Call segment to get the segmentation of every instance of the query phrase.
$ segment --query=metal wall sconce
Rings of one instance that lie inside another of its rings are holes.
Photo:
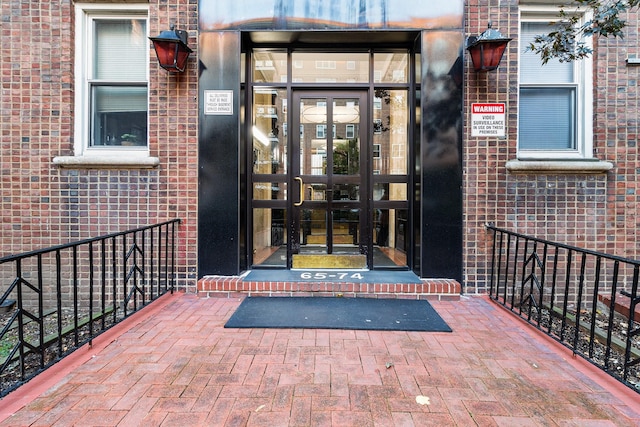
[[[469,37],[467,43],[467,49],[470,53],[473,65],[475,71],[480,72],[490,71],[496,69],[499,65],[507,45],[512,39],[504,36],[497,30],[492,28],[491,22],[489,22],[488,27],[483,33],[476,37],[474,36]]]
[[[182,30],[175,30],[172,24],[169,30],[162,31],[157,37],[148,37],[153,43],[154,47],[160,66],[171,73],[183,72],[186,67],[187,60],[192,50],[187,43],[188,35],[186,31]]]

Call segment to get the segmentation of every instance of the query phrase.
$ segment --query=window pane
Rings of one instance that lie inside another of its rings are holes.
[[[374,54],[374,75],[376,78],[375,83],[383,82],[384,83],[406,83],[408,79],[408,54],[400,52],[398,53],[378,53]]]
[[[145,146],[147,142],[147,87],[118,86],[92,86],[92,109],[93,113],[92,122],[92,131],[91,146],[97,146]]]
[[[556,59],[551,60],[543,66],[539,55],[525,49],[533,42],[535,36],[540,34],[547,33],[554,28],[543,22],[529,22],[522,24],[521,40],[520,71],[520,75],[521,83],[574,83],[574,65],[571,61],[563,63]]]
[[[551,88],[520,88],[519,118],[519,148],[526,150],[560,150],[575,149],[575,103],[576,91],[574,87],[555,87]]]
[[[281,174],[286,173],[287,158],[286,145],[286,135],[284,131],[287,105],[286,100],[286,89],[256,88],[254,92],[254,123],[252,127],[253,139],[253,173],[262,174]]]
[[[397,183],[379,182],[374,184],[373,190],[374,200],[387,201],[389,200],[394,201],[407,201],[407,183]]]
[[[254,82],[261,83],[268,82],[272,83],[285,82],[287,81],[287,55],[286,51],[270,51],[254,50],[253,57],[253,78]]]
[[[287,195],[286,188],[286,183],[282,182],[257,182],[253,184],[253,200],[285,200]]]
[[[374,94],[381,100],[379,109],[374,106],[373,131],[373,142],[374,146],[378,145],[374,153],[374,159],[373,169],[379,171],[383,175],[406,175],[408,170],[408,133],[407,129],[409,121],[408,106],[408,92],[404,90],[377,89]]]
[[[147,58],[149,47],[146,35],[146,21],[142,19],[133,19],[129,20],[94,20],[94,62],[93,79],[119,81],[146,81]]]
[[[282,267],[286,266],[286,247],[287,239],[286,224],[287,212],[283,209],[267,209],[253,208],[253,265],[276,266]]]
[[[365,83],[369,81],[369,57],[367,53],[346,53],[324,52],[320,53],[298,52],[292,54],[293,61],[292,72],[292,81],[295,83],[305,82],[310,83]]]

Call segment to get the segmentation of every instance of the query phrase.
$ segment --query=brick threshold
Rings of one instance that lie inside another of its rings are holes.
[[[460,299],[461,285],[454,279],[421,279],[421,283],[370,283],[273,281],[267,282],[245,281],[239,276],[205,276],[197,282],[197,292],[200,297],[235,298],[241,298],[249,296],[275,296],[338,297],[424,299],[438,301],[456,301]]]

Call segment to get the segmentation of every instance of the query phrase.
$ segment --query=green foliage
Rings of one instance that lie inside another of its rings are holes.
[[[9,339],[3,339],[0,343],[0,364],[4,363],[6,359],[11,353],[16,345],[14,343],[9,341]]]
[[[336,143],[334,147],[333,161],[334,163],[334,173],[339,174],[346,174],[348,175],[357,174],[359,170],[359,150],[358,141],[355,139],[349,139],[344,142]]]
[[[539,55],[544,65],[551,59],[557,59],[562,62],[568,62],[578,60],[587,57],[592,54],[592,50],[584,40],[588,37],[598,36],[607,37],[623,38],[627,22],[620,16],[629,11],[639,6],[640,0],[576,0],[570,4],[560,7],[559,20],[551,23],[552,28],[549,33],[536,36],[533,41],[527,49]],[[592,19],[581,23],[578,12],[591,11],[593,14]]]

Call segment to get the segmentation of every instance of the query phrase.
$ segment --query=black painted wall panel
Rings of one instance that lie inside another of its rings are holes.
[[[200,72],[199,85],[200,112],[199,117],[200,128],[199,141],[199,195],[198,218],[198,277],[209,275],[235,275],[240,272],[239,215],[240,204],[239,188],[240,100],[240,32],[226,32],[201,33],[199,47]],[[204,112],[205,91],[220,91],[233,90],[233,113],[229,115],[209,115]]]
[[[450,32],[446,31],[432,32],[424,31],[422,39],[421,141],[419,165],[420,175],[421,218],[420,253],[421,278],[453,278],[462,283],[462,102],[462,67],[463,37],[461,32]]]

